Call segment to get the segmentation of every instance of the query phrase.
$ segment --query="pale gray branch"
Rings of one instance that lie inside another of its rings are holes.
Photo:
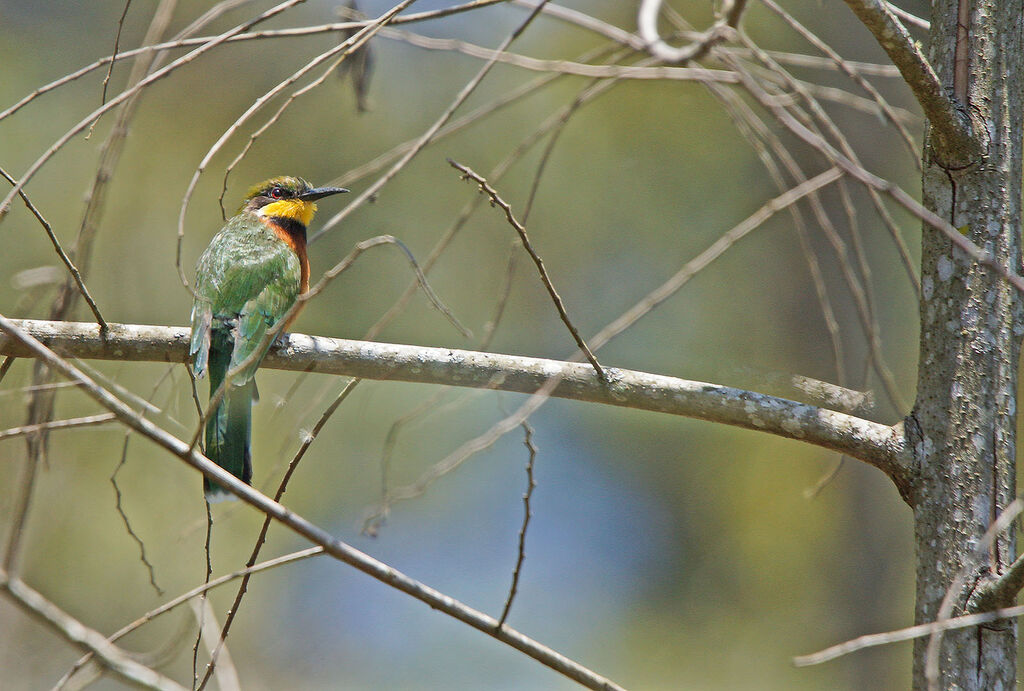
[[[50,430],[76,428],[86,426],[92,426],[104,424],[116,420],[115,416],[109,413],[68,419],[54,420],[46,422],[15,427],[0,431],[0,440],[23,436],[43,430]]]
[[[1024,615],[1024,605],[1008,608],[950,618],[931,623],[927,623],[892,631],[862,636],[808,655],[795,657],[792,662],[797,666],[807,666],[820,664],[863,649],[929,636],[939,632],[968,628]]]
[[[92,653],[103,666],[125,679],[143,687],[165,691],[184,691],[184,687],[163,675],[131,659],[123,650],[111,643],[100,633],[86,626],[17,578],[10,577],[0,570],[0,589],[7,594],[8,598],[24,610],[45,621],[70,642]]]
[[[262,366],[271,368],[375,379],[484,388],[533,394],[555,375],[563,378],[551,394],[558,397],[692,417],[797,439],[852,456],[880,468],[902,488],[910,481],[909,452],[905,445],[901,423],[891,427],[850,415],[769,395],[702,382],[612,367],[605,368],[609,380],[603,383],[589,364],[473,351],[357,341],[288,333],[273,345]],[[175,362],[186,362],[189,332],[185,327],[112,324],[102,337],[96,324],[31,320],[9,320],[60,355],[88,359]],[[39,356],[15,339],[0,341],[0,355]]]

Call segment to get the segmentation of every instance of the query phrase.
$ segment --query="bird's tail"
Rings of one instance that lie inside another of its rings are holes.
[[[251,483],[252,470],[250,450],[251,430],[251,407],[255,391],[255,380],[251,378],[240,386],[231,383],[217,409],[210,414],[206,423],[205,436],[206,454],[208,458],[247,484]],[[210,396],[212,397],[223,381],[230,364],[233,348],[233,340],[229,334],[215,331],[212,335],[209,353]],[[221,486],[204,477],[204,492],[208,501],[219,501],[233,496]]]

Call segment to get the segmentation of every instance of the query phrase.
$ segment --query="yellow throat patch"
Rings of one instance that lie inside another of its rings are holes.
[[[313,202],[296,199],[283,199],[263,206],[258,212],[264,217],[282,217],[294,220],[308,227],[312,220],[317,209],[317,205]]]

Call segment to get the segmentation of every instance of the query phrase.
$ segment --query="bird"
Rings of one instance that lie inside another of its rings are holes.
[[[251,406],[257,395],[254,375],[272,343],[263,343],[267,331],[274,329],[309,287],[310,269],[306,244],[306,231],[317,209],[317,200],[349,190],[336,187],[314,187],[300,177],[276,176],[250,188],[237,214],[228,220],[197,261],[194,285],[194,299],[191,316],[190,362],[196,380],[209,374],[211,400],[229,372],[245,362],[245,366],[234,373],[221,401],[208,413],[205,429],[205,453],[208,458],[244,482],[251,485]],[[232,496],[224,487],[204,476],[204,496],[212,503]],[[278,333],[285,332],[298,313],[294,313]]]

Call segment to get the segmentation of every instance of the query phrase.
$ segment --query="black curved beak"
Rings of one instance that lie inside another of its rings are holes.
[[[297,198],[304,201],[314,201],[324,197],[340,193],[346,193],[350,191],[344,188],[328,187],[322,187],[313,189],[298,196]]]

